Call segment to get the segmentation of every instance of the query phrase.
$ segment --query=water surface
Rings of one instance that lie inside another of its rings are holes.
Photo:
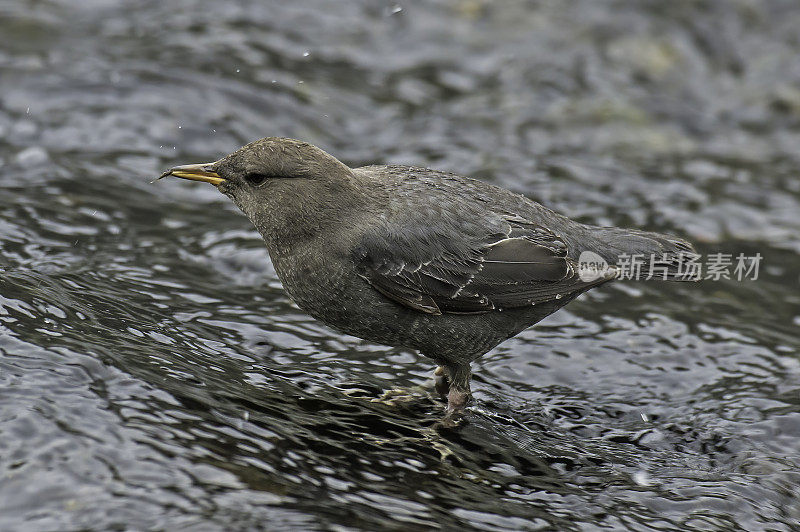
[[[377,530],[695,529],[791,530],[800,520],[800,183],[800,9],[795,2],[531,2],[435,1],[410,4],[385,2],[158,2],[19,0],[0,3],[0,434],[0,529]],[[282,290],[259,237],[229,201],[209,186],[151,179],[173,164],[211,160],[267,134],[300,138],[320,146],[352,165],[389,162],[422,165],[478,177],[523,193],[580,220],[670,232],[692,239],[703,253],[763,254],[758,281],[618,284],[595,290],[475,363],[475,405],[455,428],[441,425],[442,405],[426,394],[433,364],[413,352],[372,345],[330,330],[297,310]],[[392,387],[416,390],[413,402],[397,405],[371,401]]]

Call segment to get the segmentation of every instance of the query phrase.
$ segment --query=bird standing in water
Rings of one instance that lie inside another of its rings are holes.
[[[683,280],[684,257],[694,253],[690,244],[678,238],[652,232],[582,224],[566,218],[521,195],[473,179],[424,168],[381,164],[353,169],[313,145],[293,139],[270,137],[253,142],[214,162],[177,166],[161,175],[212,183],[239,207],[262,235],[278,276],[289,295],[301,309],[333,328],[372,342],[415,349],[437,363],[436,388],[446,399],[449,413],[461,411],[470,399],[470,363],[503,341],[543,319],[589,289],[616,278],[620,256],[658,257],[665,280]],[[583,252],[592,252],[610,265],[596,275],[582,275],[577,261]]]

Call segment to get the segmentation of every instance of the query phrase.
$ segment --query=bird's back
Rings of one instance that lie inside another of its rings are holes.
[[[511,216],[546,227],[565,242],[568,257],[577,261],[583,252],[590,251],[600,256],[611,266],[618,264],[620,256],[640,255],[644,257],[671,255],[679,262],[696,253],[692,245],[685,240],[671,235],[626,228],[598,226],[576,222],[527,197],[482,181],[453,174],[424,168],[398,165],[362,167],[386,180],[391,194],[391,202],[395,209],[406,212],[413,218],[425,220],[425,216],[420,217],[414,206],[425,205],[425,213],[432,224],[434,218],[457,231],[458,225],[483,224],[490,227],[499,216]],[[675,272],[683,263],[675,262]],[[672,280],[682,280],[673,276]]]

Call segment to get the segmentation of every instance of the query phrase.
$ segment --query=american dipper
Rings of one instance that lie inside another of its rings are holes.
[[[587,290],[617,277],[621,256],[657,257],[664,279],[683,280],[684,254],[694,253],[690,243],[675,237],[644,231],[587,225],[570,220],[521,195],[473,179],[424,168],[394,165],[379,165],[351,168],[317,147],[294,139],[270,137],[253,142],[214,162],[177,166],[162,174],[211,183],[235,202],[262,235],[278,276],[289,295],[307,313],[334,328],[372,342],[415,349],[437,362],[436,388],[447,400],[449,413],[461,410],[470,399],[470,364],[492,348],[559,309]],[[608,268],[586,276],[577,263],[585,251],[609,263]]]

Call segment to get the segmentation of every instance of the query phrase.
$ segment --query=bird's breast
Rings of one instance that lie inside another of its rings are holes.
[[[353,301],[359,294],[363,282],[357,275],[351,259],[346,254],[337,252],[334,246],[322,247],[312,245],[298,246],[287,252],[271,254],[276,272],[287,293],[298,306],[312,316],[330,325],[341,328],[340,323],[347,322],[353,318],[347,315],[353,312],[357,306]]]

